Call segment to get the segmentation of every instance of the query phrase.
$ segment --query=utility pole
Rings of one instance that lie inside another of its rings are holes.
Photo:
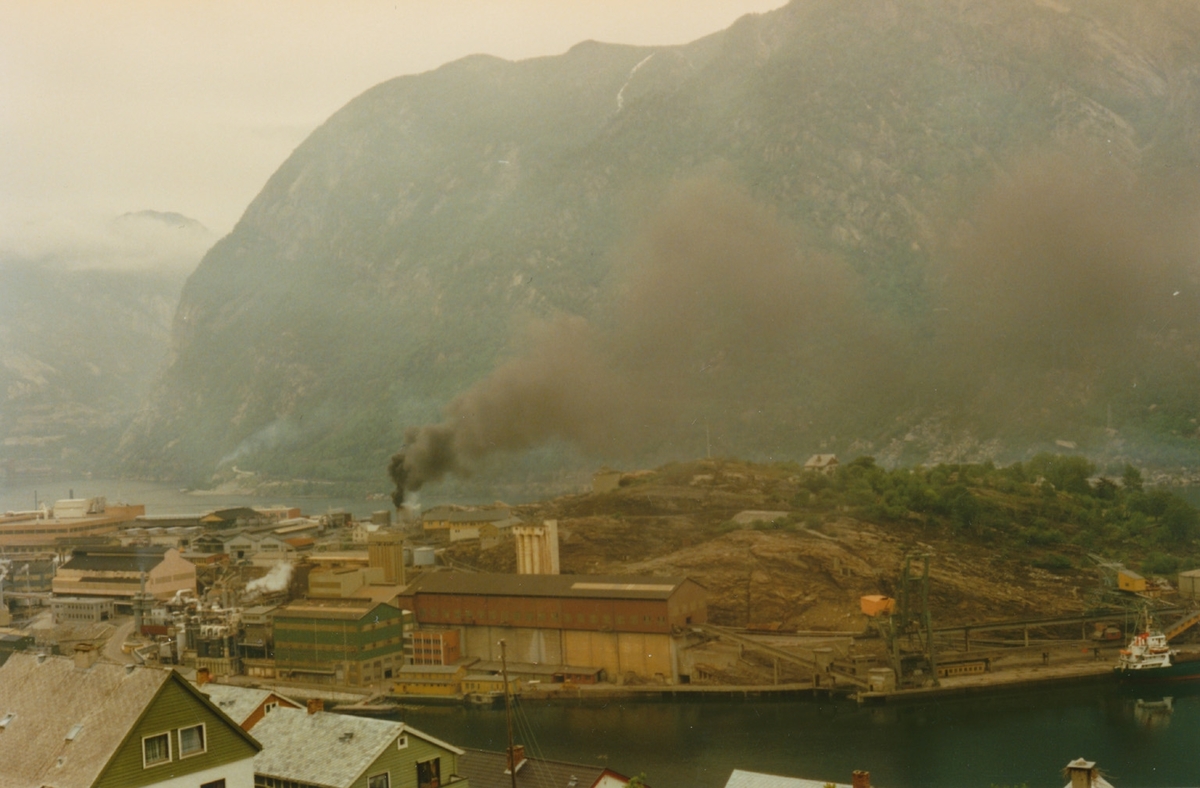
[[[501,652],[502,674],[506,721],[508,762],[512,788],[517,788],[517,780],[516,775],[517,767],[513,737],[512,716],[506,658],[506,641],[502,638],[499,642]]]

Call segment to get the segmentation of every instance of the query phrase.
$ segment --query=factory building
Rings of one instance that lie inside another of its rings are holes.
[[[72,623],[97,623],[109,620],[115,616],[115,608],[113,599],[100,597],[81,598],[71,597],[57,597],[51,600],[51,604],[53,619],[55,624]]]
[[[124,603],[140,593],[143,574],[145,575],[145,592],[159,600],[171,599],[178,591],[196,591],[196,566],[181,556],[177,549],[161,547],[117,547],[77,548],[70,560],[60,566],[52,584],[54,596],[87,597],[109,597]]]
[[[311,599],[295,601],[274,610],[273,629],[276,675],[283,679],[362,686],[393,677],[405,660],[405,633],[412,628],[412,616],[392,605],[364,599],[348,598],[344,599]]]
[[[481,538],[483,528],[488,525],[493,534],[521,523],[520,519],[513,516],[507,508],[481,510],[456,508],[448,506],[438,506],[430,509],[423,513],[422,518],[423,529],[426,537],[445,540],[452,542]]]
[[[452,665],[458,662],[461,657],[459,631],[451,629],[449,630],[417,630],[411,633],[412,650],[411,664],[415,666],[426,665]]]
[[[397,605],[412,610],[421,628],[459,629],[462,657],[499,660],[499,640],[506,640],[509,661],[598,668],[619,681],[630,675],[672,682],[681,681],[678,656],[687,626],[706,622],[706,591],[686,578],[662,577],[565,575],[512,575],[441,572],[422,575],[398,597]]]
[[[368,566],[382,570],[382,577],[381,582],[404,585],[404,551],[402,534],[392,531],[377,531],[369,535],[367,540]]]
[[[0,553],[34,553],[54,551],[64,543],[85,538],[111,536],[123,525],[133,524],[136,518],[145,514],[144,505],[108,505],[103,497],[86,499],[65,499],[56,501],[53,507],[21,512],[7,512],[0,515]]]

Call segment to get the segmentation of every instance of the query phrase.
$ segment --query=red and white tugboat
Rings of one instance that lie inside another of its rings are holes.
[[[1120,680],[1161,680],[1200,679],[1200,654],[1191,653],[1183,654],[1169,646],[1167,637],[1162,630],[1155,627],[1148,613],[1144,610],[1138,621],[1136,632],[1126,648],[1121,650],[1115,672]]]

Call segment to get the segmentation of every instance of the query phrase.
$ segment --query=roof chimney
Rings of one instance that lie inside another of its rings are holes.
[[[519,771],[526,762],[525,753],[525,749],[523,745],[513,745],[511,749],[507,751],[507,764],[506,773],[511,773],[515,771]]]
[[[852,772],[852,788],[870,788],[870,774],[868,771],[860,770],[856,770]]]
[[[74,658],[76,669],[85,670],[91,667],[99,659],[99,652],[91,644],[85,643],[77,643],[74,648]]]
[[[212,675],[210,669],[206,667],[197,668],[196,675],[196,682],[199,687],[212,681]]]
[[[1069,763],[1065,770],[1070,780],[1070,788],[1091,788],[1096,783],[1099,772],[1095,762],[1086,761],[1081,757]]]
[[[324,711],[324,701],[320,698],[310,698],[307,702],[307,712],[309,715]]]

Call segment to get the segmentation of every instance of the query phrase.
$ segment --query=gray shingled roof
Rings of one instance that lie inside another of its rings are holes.
[[[688,579],[680,577],[602,575],[524,575],[477,573],[434,572],[425,574],[415,580],[403,593],[470,594],[539,597],[575,597],[609,599],[667,599]]]
[[[527,758],[524,766],[517,768],[517,788],[590,788],[602,775],[604,768],[600,766],[575,764],[566,762]],[[472,788],[511,788],[511,776],[507,772],[506,753],[470,749],[458,759],[458,770],[460,775],[468,779]]]
[[[199,691],[208,696],[211,701],[227,715],[240,725],[269,697],[274,694],[271,690],[211,683],[207,683],[198,687]]]
[[[0,784],[8,788],[86,788],[92,785],[149,703],[171,677],[171,671],[139,667],[128,670],[122,665],[99,662],[85,670],[78,669],[72,658],[18,654],[12,655],[0,669],[0,721],[13,714],[0,736]],[[76,725],[82,725],[71,741],[66,740],[67,733]]]
[[[311,714],[305,709],[278,708],[254,726],[254,736],[264,747],[255,759],[254,773],[283,779],[337,788],[351,785],[397,737],[406,733],[417,736],[461,756],[462,750],[409,727],[403,723],[321,711]]]

